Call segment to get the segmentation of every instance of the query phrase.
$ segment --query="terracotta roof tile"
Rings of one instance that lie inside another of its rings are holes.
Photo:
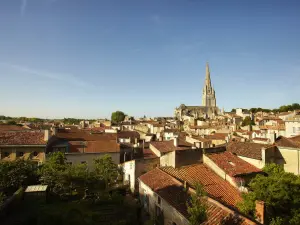
[[[275,144],[276,146],[283,147],[298,148],[300,148],[300,144],[296,142],[291,138],[287,138],[282,136],[280,136],[276,139]]]
[[[188,181],[189,185],[194,186],[198,182],[203,185],[205,190],[209,196],[218,201],[230,206],[235,207],[237,203],[241,201],[242,199],[238,190],[231,185],[220,177],[207,166],[203,164],[197,164],[195,165],[187,166],[179,168],[167,167],[162,167],[161,169],[171,175],[177,178],[182,181]]]
[[[186,218],[188,218],[187,206],[186,204],[190,196],[190,192],[184,191],[182,184],[169,175],[158,168],[156,168],[141,176],[139,179],[142,182],[150,188],[157,194],[166,201]],[[207,215],[208,217],[206,221],[201,224],[208,225],[212,225],[221,224],[222,221],[226,221],[232,214],[230,211],[218,205],[213,203],[212,201],[208,201]],[[244,218],[240,218],[241,225],[248,224]]]
[[[117,133],[117,137],[120,138],[140,138],[140,134],[136,131],[121,131]]]
[[[262,172],[262,171],[249,163],[241,159],[235,155],[230,152],[226,151],[227,152],[214,153],[205,155],[209,158],[219,167],[225,171],[225,173],[233,177],[234,176],[256,173]]]
[[[243,142],[229,142],[226,147],[227,151],[231,152],[239,156],[242,156],[254,159],[260,160],[262,159],[262,155],[261,150],[263,147],[268,147],[268,145],[264,144],[255,143]]]
[[[34,130],[36,131],[12,131],[0,132],[0,145],[46,145],[46,143],[48,142],[44,141],[44,131],[38,131]]]
[[[297,136],[296,136],[289,138],[291,140],[296,143],[300,146],[300,135],[299,135]]]
[[[150,142],[151,145],[155,147],[158,151],[163,152],[163,153],[168,152],[180,150],[187,150],[192,148],[192,144],[189,143],[180,139],[178,140],[178,144],[177,148],[174,144],[174,140],[166,141],[158,141]]]
[[[87,148],[85,149],[85,153],[107,153],[120,152],[120,146],[116,141],[110,140],[102,140],[100,141],[88,141],[87,144]]]
[[[21,126],[15,125],[0,125],[0,131],[18,131],[27,130],[27,129]]]

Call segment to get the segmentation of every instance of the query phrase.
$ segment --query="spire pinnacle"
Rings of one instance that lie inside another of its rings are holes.
[[[211,83],[210,74],[209,65],[207,61],[206,66],[206,74],[205,83],[207,87],[211,87]]]

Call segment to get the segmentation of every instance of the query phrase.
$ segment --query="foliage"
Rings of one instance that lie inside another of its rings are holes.
[[[5,193],[4,195],[1,191],[0,194],[0,206],[4,201],[5,197]]]
[[[117,165],[114,163],[111,157],[111,156],[106,154],[103,157],[95,159],[94,161],[95,165],[95,176],[100,179],[103,180],[104,180],[106,188],[108,187],[116,181],[120,173],[120,172]]]
[[[236,113],[236,109],[233,108],[231,111],[232,113]]]
[[[9,125],[17,125],[17,122],[13,120],[9,120],[9,122],[8,120],[6,124]]]
[[[266,166],[263,170],[267,173],[268,176],[258,175],[250,182],[249,187],[251,192],[243,195],[243,202],[238,205],[239,209],[244,213],[254,216],[255,208],[255,201],[260,200],[265,202],[266,210],[266,218],[268,218],[267,224],[299,224],[300,220],[299,212],[300,204],[300,177],[293,174],[284,172],[282,166],[273,164],[271,164]]]
[[[300,108],[300,104],[296,103],[294,103],[290,105],[283,105],[276,109],[271,109],[273,110],[269,109],[259,108],[252,108],[249,110],[253,113],[262,112],[268,112],[266,113],[273,112],[286,112],[295,110],[299,110]]]
[[[69,124],[74,125],[72,124],[78,125],[80,123],[81,119],[71,118],[64,118],[63,121],[64,124]]]
[[[244,120],[242,122],[242,126],[255,125],[254,121],[252,120],[250,116],[246,116]]]
[[[0,191],[12,193],[10,192],[13,192],[21,186],[24,186],[32,184],[36,184],[37,181],[36,164],[30,161],[21,160],[18,160],[14,161],[1,161],[0,164]]]
[[[124,121],[125,117],[125,113],[121,111],[115,111],[117,112],[113,112],[111,116],[111,121],[115,123],[119,123],[123,121]]]
[[[189,216],[189,220],[191,225],[197,225],[203,222],[207,219],[207,205],[205,199],[204,201],[204,196],[205,198],[206,194],[202,186],[198,183],[197,182],[195,190],[197,192],[191,196],[191,198],[190,202],[187,203],[187,209]]]

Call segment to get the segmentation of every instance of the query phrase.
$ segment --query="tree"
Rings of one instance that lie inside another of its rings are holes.
[[[106,154],[103,157],[95,159],[94,161],[95,167],[95,176],[99,178],[100,179],[104,180],[106,189],[108,187],[116,181],[120,173],[119,174],[119,170],[117,164],[114,163],[111,157],[111,156]]]
[[[0,164],[0,191],[7,192],[12,192],[19,188],[19,187],[34,184],[36,183],[38,179],[37,175],[36,164],[30,161],[21,160],[17,160],[15,161],[1,161]]]
[[[236,109],[233,108],[231,111],[232,113],[236,113]]]
[[[7,125],[16,125],[18,123],[16,121],[12,120],[11,120],[7,122]]]
[[[255,125],[254,121],[252,120],[250,116],[246,116],[244,120],[242,122],[242,126]]]
[[[115,123],[119,123],[123,121],[124,121],[125,117],[125,113],[121,111],[115,111],[117,112],[113,112],[111,116],[111,121]]]
[[[206,200],[205,198],[206,194],[202,186],[198,183],[197,182],[195,190],[195,194],[192,194],[190,202],[187,203],[187,209],[189,216],[189,221],[191,225],[196,225],[200,224],[206,220],[207,218],[207,205]]]
[[[249,184],[249,188],[250,192],[246,194],[243,194],[243,202],[239,204],[239,208],[242,212],[252,216],[254,216],[255,208],[255,201],[258,200],[264,201],[266,208],[266,217],[267,219],[266,224],[291,224],[293,225],[300,224],[300,177],[291,173],[284,172],[282,166],[274,164],[271,164],[266,166],[263,170],[267,173],[267,176],[261,175],[257,175]]]
[[[4,202],[5,196],[1,191],[0,194],[0,205]]]

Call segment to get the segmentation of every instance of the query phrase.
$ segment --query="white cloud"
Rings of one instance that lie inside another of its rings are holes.
[[[77,77],[71,74],[61,73],[45,71],[35,69],[23,66],[12,64],[4,63],[0,63],[0,65],[10,68],[19,73],[22,73],[22,75],[31,75],[39,77],[47,78],[48,79],[66,82],[66,83],[81,87],[84,87],[91,86],[91,85],[81,80]]]

